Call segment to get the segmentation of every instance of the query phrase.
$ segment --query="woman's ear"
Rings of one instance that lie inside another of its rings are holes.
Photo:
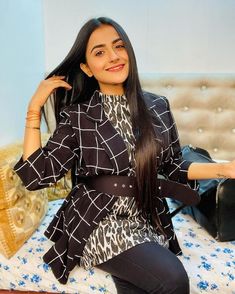
[[[92,77],[93,75],[93,74],[90,69],[88,65],[83,63],[80,63],[80,67],[83,72],[89,77]]]

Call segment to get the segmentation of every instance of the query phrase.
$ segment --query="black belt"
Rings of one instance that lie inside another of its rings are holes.
[[[118,196],[123,196],[134,197],[137,192],[136,178],[135,177],[111,175],[99,175],[101,176],[85,177],[78,177],[78,183],[83,183],[89,187],[99,192],[113,195]],[[200,197],[196,191],[184,185],[177,182],[161,179],[156,179],[156,184],[159,191],[158,197],[163,198],[172,198],[177,200],[187,205],[197,205],[200,201]]]

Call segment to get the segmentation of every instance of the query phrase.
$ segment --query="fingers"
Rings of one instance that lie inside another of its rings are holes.
[[[52,80],[63,79],[67,76],[53,76],[49,78],[48,77],[48,81],[50,78]]]
[[[66,82],[62,80],[55,80],[54,83],[56,87],[63,87],[67,89],[72,89],[72,86]]]
[[[48,98],[57,88],[61,87],[65,89],[66,90],[71,90],[72,88],[72,86],[64,80],[65,76],[54,76],[47,79],[42,80],[39,85],[36,91],[32,97],[30,103],[32,103],[37,106],[42,107],[46,102]]]
[[[62,80],[67,76],[53,76],[47,79],[45,80],[49,82],[50,82],[54,83],[53,84],[56,88],[59,87],[63,87],[69,90],[72,89],[72,86],[65,81]]]

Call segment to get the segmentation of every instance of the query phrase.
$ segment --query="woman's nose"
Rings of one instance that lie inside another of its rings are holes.
[[[109,51],[109,56],[110,62],[113,62],[119,59],[119,57],[117,53],[118,52],[114,52],[116,51],[112,49],[110,50]]]

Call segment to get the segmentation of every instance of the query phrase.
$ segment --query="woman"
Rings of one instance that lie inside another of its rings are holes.
[[[39,86],[29,103],[26,122],[23,156],[15,168],[27,188],[32,190],[47,187],[61,178],[71,168],[73,187],[45,233],[55,244],[44,256],[44,261],[50,265],[56,278],[62,283],[66,283],[70,272],[77,264],[87,269],[94,266],[111,273],[119,293],[189,293],[189,280],[182,264],[176,256],[181,253],[172,225],[167,205],[164,197],[180,197],[186,202],[191,203],[198,201],[195,179],[235,176],[234,162],[223,164],[198,164],[185,161],[181,158],[180,147],[176,127],[166,98],[141,91],[134,53],[127,35],[117,23],[110,19],[103,17],[89,21],[82,27],[72,48],[64,60]],[[41,148],[40,131],[40,113],[46,101],[53,92],[57,128],[45,147]],[[157,175],[164,175],[167,180],[159,180]]]

